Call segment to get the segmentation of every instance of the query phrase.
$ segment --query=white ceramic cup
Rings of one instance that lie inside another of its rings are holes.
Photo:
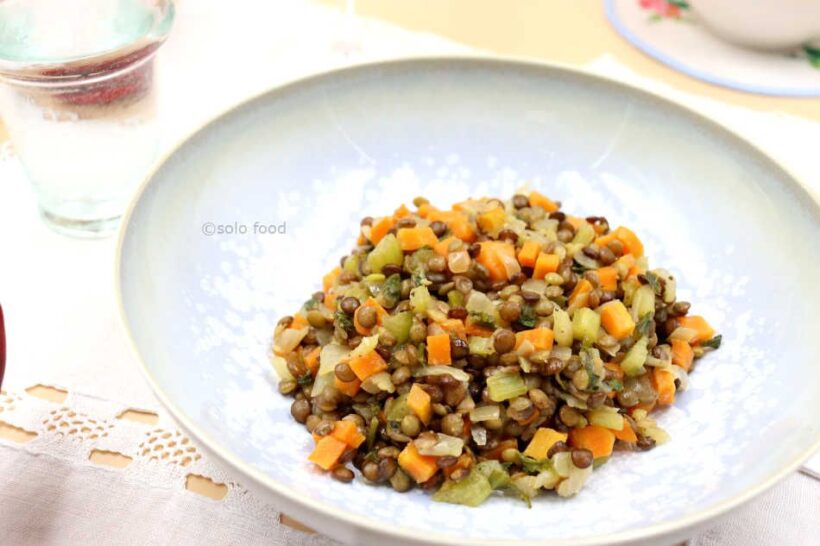
[[[697,15],[711,31],[723,39],[742,46],[767,50],[785,50],[797,48],[804,44],[820,40],[820,0],[688,0]]]

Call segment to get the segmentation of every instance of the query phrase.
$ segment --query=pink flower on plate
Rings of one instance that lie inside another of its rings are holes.
[[[643,9],[655,12],[655,15],[666,18],[680,18],[682,10],[690,9],[685,0],[639,0],[639,4]]]

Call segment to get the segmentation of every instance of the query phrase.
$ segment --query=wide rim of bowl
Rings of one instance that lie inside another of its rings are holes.
[[[180,425],[220,458],[241,473],[307,512],[336,521],[344,525],[352,525],[385,538],[399,538],[408,543],[456,546],[465,543],[460,537],[425,531],[423,538],[409,528],[399,528],[320,502],[308,502],[293,488],[283,485],[242,459],[201,429],[160,387],[142,357],[130,328],[125,309],[121,279],[121,270],[123,247],[132,216],[143,195],[163,165],[187,143],[218,121],[257,101],[289,93],[300,87],[311,85],[314,81],[332,78],[351,71],[364,71],[399,65],[460,63],[546,70],[594,80],[678,110],[723,137],[735,142],[782,172],[788,180],[784,187],[795,193],[801,202],[808,202],[814,217],[820,222],[820,204],[810,193],[807,186],[790,170],[757,146],[728,128],[685,105],[647,90],[565,64],[511,56],[470,54],[464,55],[434,55],[407,57],[351,65],[290,80],[254,95],[213,116],[182,138],[155,162],[131,200],[122,218],[115,249],[114,280],[118,315],[132,351],[142,373],[153,392]],[[790,463],[771,473],[758,483],[729,498],[675,520],[652,524],[633,530],[628,529],[600,536],[557,538],[540,540],[500,539],[469,539],[472,546],[599,546],[630,543],[683,532],[719,517],[751,500],[800,467],[812,454],[820,449],[820,435],[808,448],[792,459]]]

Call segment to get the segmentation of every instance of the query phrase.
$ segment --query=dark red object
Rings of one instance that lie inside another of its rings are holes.
[[[5,367],[6,353],[6,344],[4,324],[4,320],[3,315],[2,306],[0,306],[0,387],[2,387],[2,383],[4,374]]]

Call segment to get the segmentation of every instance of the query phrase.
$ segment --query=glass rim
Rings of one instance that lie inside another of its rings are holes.
[[[175,17],[175,9],[173,0],[153,0],[158,10],[152,25],[140,36],[126,44],[85,54],[61,57],[51,59],[21,60],[4,57],[0,48],[0,82],[5,81],[18,85],[43,86],[62,85],[78,81],[89,82],[103,80],[133,69],[151,59],[168,37]]]

